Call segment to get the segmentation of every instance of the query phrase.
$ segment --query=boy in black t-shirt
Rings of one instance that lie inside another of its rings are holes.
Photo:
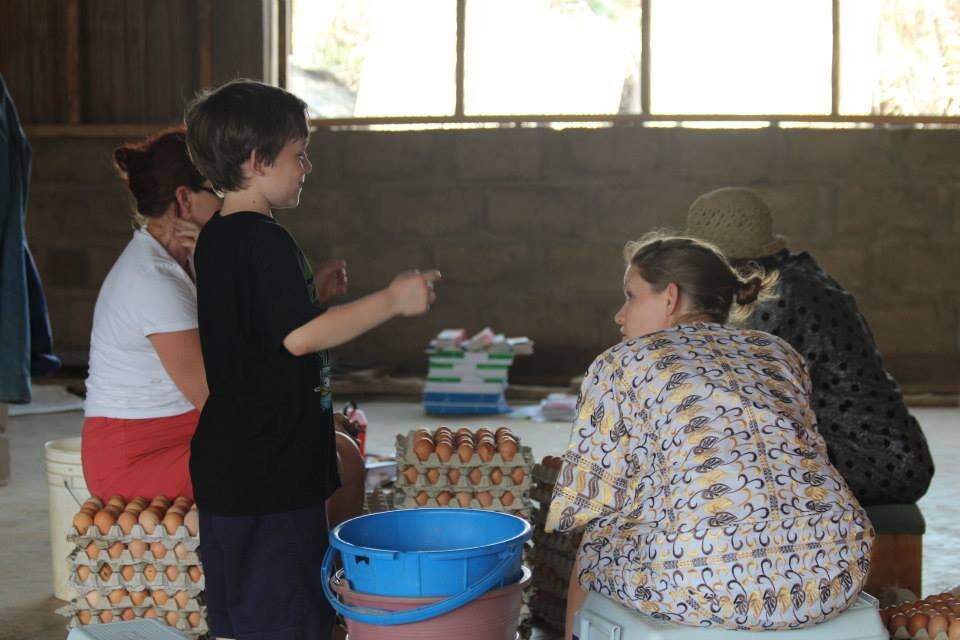
[[[333,616],[321,590],[320,564],[328,542],[325,500],[339,486],[327,349],[347,342],[394,316],[423,314],[434,299],[433,282],[441,276],[436,272],[399,274],[385,289],[353,302],[328,309],[320,305],[310,265],[289,233],[273,218],[272,210],[297,206],[304,181],[313,168],[306,154],[309,135],[305,102],[284,90],[255,82],[233,81],[198,97],[186,110],[187,142],[196,166],[224,196],[223,207],[200,232],[195,252],[200,340],[210,393],[192,442],[190,468],[200,519],[200,547],[205,574],[208,622],[216,637],[288,639],[329,637]]]

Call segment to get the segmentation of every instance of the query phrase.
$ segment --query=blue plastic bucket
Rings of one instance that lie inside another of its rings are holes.
[[[341,524],[330,532],[330,545],[324,560],[324,590],[333,607],[346,616],[372,624],[404,624],[441,615],[467,603],[491,589],[510,585],[522,577],[522,547],[533,531],[530,523],[516,516],[492,511],[444,508],[388,511],[357,517]],[[382,596],[417,597],[446,597],[446,599],[423,608],[386,615],[382,612],[351,610],[340,602],[329,586],[335,552],[340,552],[345,577],[353,591]]]

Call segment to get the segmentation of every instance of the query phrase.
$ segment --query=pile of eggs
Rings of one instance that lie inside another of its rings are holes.
[[[929,638],[933,640],[960,640],[960,599],[954,594],[949,592],[930,596],[921,600],[887,607],[880,611],[881,618],[893,638]]]
[[[447,427],[441,426],[433,432],[424,428],[417,429],[413,435],[413,450],[419,461],[426,461],[432,453],[436,454],[441,463],[448,463],[456,451],[460,463],[469,464],[476,454],[483,463],[491,463],[497,452],[505,462],[511,462],[519,450],[518,440],[507,427],[500,427],[493,432],[485,428],[480,428],[475,433],[466,427],[458,429],[455,433]]]
[[[206,627],[198,598],[203,586],[203,575],[195,549],[198,543],[199,513],[190,499],[180,496],[172,501],[161,495],[149,502],[138,496],[125,503],[122,496],[114,495],[105,502],[96,497],[89,498],[74,516],[72,522],[79,549],[73,560],[73,570],[82,593],[73,612],[79,625],[145,618],[157,618],[169,625],[193,634],[206,633]],[[138,574],[149,585],[139,581]]]

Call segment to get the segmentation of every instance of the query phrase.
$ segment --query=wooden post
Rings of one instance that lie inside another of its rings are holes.
[[[197,0],[197,44],[198,80],[201,89],[211,86],[213,82],[213,66],[212,62],[213,50],[213,33],[212,0]]]
[[[65,55],[66,88],[67,108],[67,123],[72,124],[79,124],[81,120],[81,77],[79,44],[80,38],[80,11],[79,0],[66,0],[65,7],[66,16]]]
[[[835,116],[839,114],[840,90],[840,65],[841,61],[840,40],[840,0],[832,0],[832,74],[831,97],[831,114]]]
[[[456,52],[456,92],[455,117],[460,118],[464,116],[464,62],[465,40],[465,16],[466,0],[457,0],[457,23],[456,27],[457,31]]]
[[[650,99],[651,91],[651,53],[650,49],[651,35],[651,0],[642,0],[641,33],[642,46],[641,47],[641,58],[640,62],[641,70],[641,115],[649,115],[651,112],[651,103]]]

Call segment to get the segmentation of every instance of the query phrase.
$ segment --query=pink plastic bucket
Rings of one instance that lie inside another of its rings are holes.
[[[522,591],[530,582],[532,574],[524,565],[522,578],[516,583],[490,591],[467,604],[441,616],[414,623],[392,626],[371,625],[346,617],[350,640],[451,640],[516,640],[522,601]],[[347,605],[391,611],[407,610],[430,604],[443,599],[439,597],[411,597],[381,596],[351,591],[341,569],[330,580],[333,589]]]

